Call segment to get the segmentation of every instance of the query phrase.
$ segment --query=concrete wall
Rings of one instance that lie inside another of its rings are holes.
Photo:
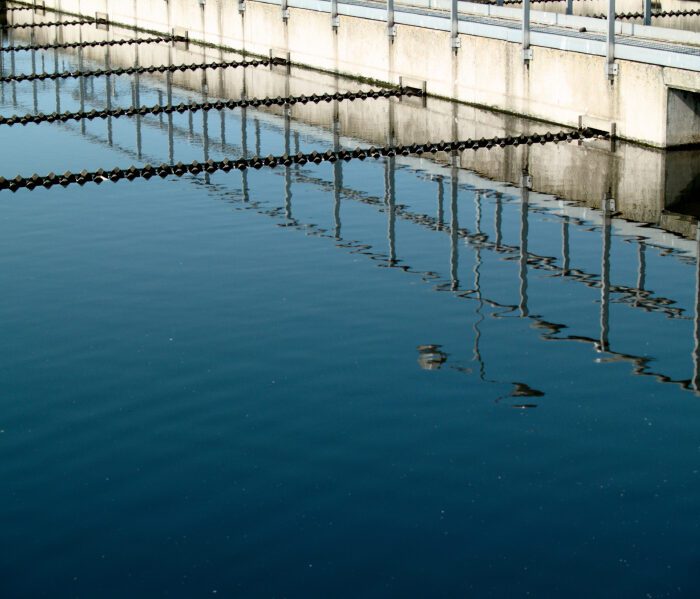
[[[460,166],[489,179],[520,186],[523,168],[532,175],[533,190],[598,208],[605,194],[610,192],[616,200],[618,211],[631,220],[662,224],[666,229],[694,237],[693,222],[674,214],[673,207],[700,193],[700,150],[665,151],[622,142],[590,141],[573,144],[568,143],[463,152],[459,154]],[[290,113],[297,129],[309,124],[311,136],[319,139],[319,151],[331,147],[336,122],[344,146],[380,146],[392,141],[403,144],[543,132],[552,127],[517,116],[434,98],[399,100],[378,100],[300,105],[291,106]],[[198,92],[210,98],[269,97],[340,91],[372,86],[330,74],[296,67],[255,68],[175,73],[172,80],[177,87]],[[241,54],[193,45],[187,50],[167,43],[129,47],[86,48],[81,51],[88,65],[100,67],[108,59],[113,67],[133,65],[136,57],[142,66],[238,59]],[[90,27],[61,29],[63,42],[127,37],[131,32],[114,27],[108,33]],[[13,35],[13,43],[25,43],[31,39],[38,43],[51,42],[56,34],[51,29],[17,30]],[[254,118],[265,119],[283,129],[285,111],[281,106],[249,112]],[[236,159],[240,154],[240,145],[235,132],[229,130],[227,156]],[[166,77],[142,75],[139,81],[166,90]],[[452,156],[441,154],[423,163],[449,164]],[[106,99],[99,96],[88,108],[103,109]],[[98,87],[106,85],[106,78],[95,81]],[[70,81],[61,83],[66,94]]]
[[[668,87],[700,92],[700,73],[618,59],[619,75],[611,84],[605,74],[605,59],[600,56],[538,47],[534,48],[534,59],[528,67],[522,61],[520,43],[460,34],[461,48],[453,53],[449,32],[399,24],[393,44],[388,37],[385,22],[341,15],[339,30],[334,34],[328,13],[290,7],[288,20],[283,22],[279,5],[247,0],[245,13],[239,14],[237,0],[208,0],[203,7],[197,0],[46,0],[46,5],[70,12],[92,15],[96,12],[107,12],[113,21],[160,32],[170,32],[175,26],[187,29],[193,39],[265,55],[272,50],[288,54],[295,63],[352,76],[359,76],[396,84],[401,76],[427,82],[429,93],[469,103],[576,127],[580,115],[589,124],[606,129],[614,121],[621,137],[659,147],[696,143],[699,132],[692,121],[679,127],[667,117]],[[22,12],[10,18],[22,18]],[[666,134],[670,122],[673,131]]]

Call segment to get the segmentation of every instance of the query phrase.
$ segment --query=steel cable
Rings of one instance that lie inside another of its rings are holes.
[[[103,19],[98,19],[86,18],[84,19],[79,19],[70,21],[54,22],[23,23],[19,24],[8,24],[0,25],[0,29],[5,30],[30,28],[74,26],[83,25],[91,25],[103,23],[107,23],[107,21]]]
[[[127,39],[81,42],[55,43],[49,44],[18,46],[10,46],[0,47],[0,52],[8,53],[12,52],[33,51],[61,49],[72,49],[94,47],[105,47],[129,45],[180,42],[187,42],[187,38],[180,36],[162,36],[158,37],[138,38]]]
[[[249,107],[253,108],[277,106],[289,106],[300,104],[353,100],[358,99],[362,100],[408,96],[422,96],[422,91],[411,88],[390,89],[330,93],[270,98],[233,100],[222,100],[210,102],[182,103],[176,105],[158,104],[151,106],[146,106],[60,113],[16,115],[8,117],[0,116],[0,125],[8,126],[75,121],[140,116],[218,110],[232,109]]]
[[[371,158],[377,159],[381,157],[417,155],[500,147],[577,141],[607,135],[593,129],[587,128],[574,131],[562,131],[553,133],[498,137],[487,139],[389,146],[383,147],[357,148],[353,150],[330,150],[323,152],[298,153],[294,155],[284,154],[277,156],[242,158],[234,160],[226,158],[220,161],[209,160],[203,163],[198,162],[170,164],[165,163],[155,166],[148,164],[141,167],[115,168],[109,171],[102,169],[77,173],[67,172],[61,175],[53,173],[42,176],[35,174],[29,177],[18,176],[13,179],[0,178],[0,190],[16,191],[23,188],[31,190],[39,187],[50,188],[56,185],[66,187],[74,184],[83,185],[87,183],[117,182],[123,179],[132,181],[138,178],[149,180],[154,177],[165,178],[172,175],[181,177],[187,174],[197,175],[205,172],[211,174],[220,171],[272,168],[279,166],[304,165],[308,163],[319,164],[325,162],[334,163],[340,160],[346,161]]]
[[[212,70],[230,68],[240,68],[266,66],[273,64],[287,64],[285,60],[278,58],[273,59],[233,61],[226,62],[197,63],[177,65],[168,65],[106,69],[100,69],[84,71],[69,71],[53,73],[29,74],[12,75],[0,77],[0,83],[38,81],[62,79],[74,79],[85,77],[117,76],[126,75],[183,72],[208,69]]]

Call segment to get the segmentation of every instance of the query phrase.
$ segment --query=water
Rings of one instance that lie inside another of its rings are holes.
[[[650,181],[659,170],[639,165],[697,164],[696,155],[592,143],[542,146],[421,159],[394,159],[19,192],[0,196],[0,500],[4,538],[0,555],[0,588],[6,597],[243,596],[590,596],[612,588],[617,596],[697,596],[699,587],[700,407],[698,403],[697,242],[662,230],[694,231],[695,222],[669,210],[677,180]],[[139,164],[375,144],[388,136],[442,139],[454,124],[462,131],[546,130],[546,126],[439,102],[385,100],[265,110],[154,117],[2,129],[2,175]],[[320,74],[253,69],[212,74],[203,89],[199,72],[168,86],[166,78],[120,78],[2,86],[1,114],[64,109],[103,107],[110,84],[113,105],[149,104],[172,92],[174,102],[227,95],[255,97],[360,86]],[[32,55],[16,54],[15,72],[31,72]],[[615,205],[601,212],[601,189],[614,188]],[[60,70],[78,65],[77,54],[60,54]],[[640,212],[651,216],[651,228],[627,220]],[[131,61],[134,52],[112,50],[111,61]],[[169,47],[151,50],[157,63],[161,52],[190,63]],[[524,165],[532,177],[532,191],[521,185]],[[84,65],[105,64],[86,51]]]

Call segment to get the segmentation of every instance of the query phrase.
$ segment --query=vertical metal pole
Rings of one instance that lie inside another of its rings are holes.
[[[608,0],[607,24],[606,53],[606,74],[611,81],[617,73],[617,66],[615,63],[615,0]]]
[[[281,15],[284,22],[286,23],[289,18],[288,0],[281,0]]]
[[[651,25],[651,0],[644,0],[644,19],[643,23],[646,27]]]
[[[573,0],[567,0],[566,7],[566,14],[569,15],[573,15]]]
[[[530,46],[530,0],[524,0],[523,3],[522,28],[522,55],[523,61],[527,64],[532,58],[532,50]]]
[[[452,48],[456,51],[460,47],[460,43],[458,27],[458,0],[451,0],[451,44]]]
[[[334,31],[337,32],[339,25],[338,2],[338,0],[331,0],[331,25]]]
[[[394,0],[387,0],[387,33],[392,41],[396,34],[396,30],[394,16]]]

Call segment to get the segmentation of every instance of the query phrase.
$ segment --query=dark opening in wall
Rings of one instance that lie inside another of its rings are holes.
[[[667,121],[667,147],[700,144],[700,93],[678,89],[668,88]]]

